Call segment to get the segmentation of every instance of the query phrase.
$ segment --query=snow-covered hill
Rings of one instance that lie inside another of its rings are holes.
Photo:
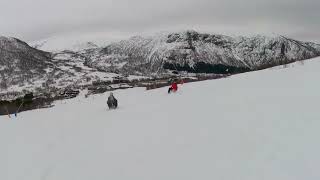
[[[67,88],[81,89],[82,87],[91,85],[95,82],[106,81],[110,81],[114,78],[122,75],[108,72],[102,72],[95,68],[91,68],[85,65],[85,58],[79,58],[80,55],[72,51],[52,52],[47,52],[33,48],[26,43],[16,38],[0,37],[0,102],[6,100],[13,100],[22,97],[28,93],[32,93],[36,96],[49,96],[49,98],[56,96],[59,91],[63,91]],[[133,76],[128,78],[134,79],[138,79],[142,77]]]
[[[171,76],[180,71],[191,73],[233,74],[271,67],[320,56],[320,45],[313,43],[298,41],[281,36],[275,37],[256,36],[252,37],[232,37],[214,34],[204,34],[193,31],[186,31],[175,33],[162,33],[151,36],[138,36],[105,46],[100,46],[83,40],[89,37],[79,37],[78,42],[85,42],[78,44],[76,50],[53,51],[49,53],[36,49],[17,39],[0,37],[0,75],[2,79],[0,83],[0,100],[12,100],[31,92],[36,95],[43,95],[54,94],[58,91],[67,88],[80,89],[84,86],[92,86],[94,82],[109,81],[118,76],[133,77],[136,81],[139,77],[158,78]],[[76,40],[71,35],[67,38],[53,38],[34,46],[41,49],[49,49],[59,46],[63,42],[69,42],[69,38]]]
[[[83,180],[92,179],[133,180],[150,179],[154,180],[173,179],[192,180],[196,179],[253,180],[266,179],[271,180],[318,180],[320,176],[318,165],[320,161],[320,146],[318,142],[320,124],[319,101],[320,86],[318,82],[320,63],[320,57],[306,62],[293,64],[284,69],[273,69],[237,75],[230,78],[182,85],[177,94],[168,95],[165,88],[149,91],[139,88],[113,92],[119,101],[120,109],[113,111],[106,110],[106,99],[108,94],[97,95],[86,98],[82,96],[75,99],[57,102],[55,107],[21,113],[17,118],[0,117],[0,179],[9,180],[23,179],[28,180],[66,180],[72,179]]]
[[[30,45],[35,48],[47,51],[56,52],[67,50],[76,51],[80,51],[82,50],[95,48],[99,47],[98,45],[93,42],[89,41],[81,41],[60,39],[56,38],[51,38],[53,39],[47,39],[34,42],[31,42]]]
[[[193,31],[187,31],[175,33],[163,33],[152,36],[137,36],[130,39],[111,44],[101,50],[97,49],[94,51],[86,52],[82,54],[88,58],[87,64],[92,67],[108,70],[112,70],[116,69],[120,72],[133,72],[137,71],[145,74],[152,73],[160,73],[167,69],[176,70],[182,70],[191,72],[218,73],[229,73],[246,71],[265,68],[320,56],[320,45],[312,43],[299,41],[281,36],[273,37],[268,37],[259,35],[252,37],[232,37],[215,34],[203,34]],[[228,72],[223,70],[229,69]]]
[[[33,85],[33,83],[44,81],[46,74],[46,69],[54,66],[51,60],[51,55],[50,53],[38,50],[31,47],[26,43],[20,40],[14,38],[2,37],[0,35],[0,74],[1,78],[0,85],[0,93],[6,90],[8,91],[19,90],[19,85],[23,86],[26,90],[28,85]]]
[[[111,43],[111,42],[118,41],[127,36],[124,35],[119,33],[112,32],[114,33],[95,32],[81,33],[77,32],[79,33],[70,33],[55,35],[52,36],[44,39],[42,39],[35,41],[28,42],[31,46],[44,51],[55,52],[63,51],[65,50],[78,51],[86,49],[94,48],[99,47],[104,47]]]

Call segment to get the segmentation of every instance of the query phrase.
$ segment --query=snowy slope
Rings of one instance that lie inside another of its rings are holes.
[[[45,51],[54,52],[66,50],[80,51],[80,50],[93,48],[100,47],[104,47],[110,43],[114,41],[117,41],[127,36],[122,34],[113,32],[112,33],[98,32],[82,33],[76,32],[78,33],[72,33],[60,34],[49,37],[48,38],[30,42],[27,42],[32,46]]]
[[[18,39],[14,38],[4,37],[0,36],[0,94],[3,92],[8,91],[12,92],[17,91],[27,90],[32,85],[34,89],[37,84],[45,83],[46,75],[46,69],[54,67],[50,53],[35,49],[31,47],[26,43]]]
[[[133,76],[159,78],[172,75],[172,71],[177,71],[193,73],[233,74],[271,67],[320,56],[320,45],[313,43],[299,41],[281,36],[271,37],[262,36],[244,37],[232,37],[215,34],[205,34],[192,31],[184,31],[173,33],[160,33],[150,36],[137,36],[129,39],[106,45],[102,43],[113,39],[118,39],[121,35],[100,33],[94,34],[71,34],[52,37],[40,42],[36,42],[33,46],[43,50],[51,50],[46,52],[31,47],[25,42],[12,38],[0,37],[0,88],[0,100],[13,100],[31,92],[36,96],[44,96],[56,94],[66,88],[81,89],[85,86],[94,86],[93,82],[108,81],[117,76],[129,76],[134,80]],[[72,50],[56,51],[55,47]]]
[[[94,68],[110,71],[116,69],[120,72],[128,72],[133,73],[137,71],[144,74],[165,72],[166,69],[202,73],[230,73],[230,71],[218,71],[219,67],[226,66],[230,69],[236,69],[236,72],[246,72],[246,71],[266,68],[312,58],[320,56],[320,45],[313,43],[299,41],[282,36],[269,37],[260,35],[249,37],[233,37],[216,34],[205,34],[194,31],[184,31],[173,33],[161,33],[150,36],[138,36],[118,42],[112,43],[105,48],[83,53],[82,55],[88,59],[87,64]],[[121,64],[121,66],[115,67],[109,65],[112,63],[117,64]]]
[[[54,108],[21,113],[18,118],[0,117],[0,180],[72,180],[104,179],[121,180],[169,180],[221,179],[228,180],[299,180],[303,179],[318,180],[320,176],[318,169],[320,158],[319,130],[320,126],[319,99],[320,86],[318,82],[320,63],[320,57],[301,64],[294,64],[284,69],[274,69],[238,75],[230,78],[182,85],[178,94],[166,95],[166,88],[149,91],[139,88],[114,92],[120,103],[120,108],[115,111],[105,110],[107,94],[92,96],[88,98],[80,97],[70,100],[58,102]]]
[[[97,69],[89,67],[85,65],[85,59],[81,58],[78,58],[79,55],[71,51],[66,51],[54,53],[50,53],[33,48],[26,43],[16,38],[4,37],[0,36],[0,101],[7,100],[13,100],[31,92],[36,96],[51,95],[55,96],[66,88],[80,89],[84,86],[89,86],[98,81],[111,81],[120,74],[98,71]],[[140,79],[136,76],[129,76],[130,79]]]
[[[89,40],[70,39],[60,38],[49,38],[47,39],[41,40],[33,42],[30,43],[30,45],[38,49],[40,49],[46,51],[57,52],[65,50],[69,50],[78,51],[85,49],[96,48],[99,46],[93,42]]]

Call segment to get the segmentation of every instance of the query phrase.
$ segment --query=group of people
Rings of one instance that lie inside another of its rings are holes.
[[[108,98],[107,102],[109,109],[116,109],[118,106],[118,101],[114,96],[112,92],[111,92]],[[177,92],[178,90],[178,80],[173,80],[171,84],[171,85],[168,90],[168,94]],[[184,81],[180,82],[183,83],[183,82]]]

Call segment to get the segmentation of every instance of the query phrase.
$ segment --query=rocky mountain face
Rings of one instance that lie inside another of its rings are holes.
[[[26,43],[14,38],[0,37],[0,75],[1,79],[0,84],[0,88],[1,90],[9,88],[13,86],[17,86],[22,85],[29,82],[30,83],[37,81],[45,76],[47,68],[53,67],[53,64],[51,60],[51,54],[47,52],[41,51],[33,48],[29,46]]]
[[[84,86],[89,85],[96,81],[103,81],[112,80],[112,77],[116,77],[118,75],[112,73],[100,72],[96,69],[85,66],[85,58],[80,58],[77,53],[70,51],[65,51],[54,53],[45,52],[31,47],[23,41],[14,38],[0,37],[0,100],[11,100],[29,93],[34,93],[35,95],[44,94],[49,94],[53,93],[55,95],[68,88],[73,88],[78,89]]]
[[[91,67],[107,71],[111,71],[119,73],[142,74],[157,74],[165,72],[167,69],[174,70],[184,70],[189,72],[202,73],[233,73],[227,70],[231,70],[235,73],[266,68],[278,65],[285,64],[300,60],[312,58],[320,55],[320,45],[312,43],[299,41],[281,36],[275,37],[255,36],[250,38],[246,37],[231,37],[222,35],[210,34],[203,34],[192,31],[177,33],[169,33],[146,37],[137,36],[130,39],[111,44],[104,48],[84,52],[83,55],[87,57],[86,64]]]
[[[59,90],[87,88],[89,87],[93,89],[97,86],[106,89],[105,85],[120,82],[136,80],[143,78],[161,78],[170,76],[179,71],[186,73],[196,73],[231,74],[261,69],[320,56],[320,45],[308,42],[302,42],[281,36],[275,37],[256,36],[252,37],[232,37],[214,34],[203,34],[193,31],[186,31],[177,33],[165,33],[144,37],[138,36],[102,47],[89,43],[80,51],[45,52],[31,47],[26,43],[14,38],[0,37],[0,100],[13,99],[24,95],[28,92],[33,92],[34,95],[52,92],[56,94]]]

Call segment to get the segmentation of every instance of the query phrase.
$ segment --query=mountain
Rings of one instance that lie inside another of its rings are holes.
[[[213,34],[204,34],[193,31],[185,31],[177,33],[163,33],[152,36],[136,36],[129,39],[109,44],[108,46],[100,47],[93,43],[86,43],[77,51],[65,50],[61,51],[47,52],[37,49],[20,40],[14,38],[0,37],[0,100],[8,100],[17,98],[31,92],[35,95],[46,94],[57,94],[60,90],[69,89],[82,89],[89,88],[94,89],[98,92],[104,92],[111,83],[127,82],[133,80],[137,83],[138,79],[162,79],[174,76],[180,72],[180,77],[183,73],[186,77],[194,76],[194,73],[212,73],[226,76],[233,74],[257,70],[320,56],[320,45],[314,43],[297,41],[283,36],[271,37],[262,36],[246,37],[235,37]],[[34,47],[42,48],[45,43]]]
[[[33,48],[26,43],[16,38],[0,37],[0,75],[1,79],[0,84],[0,100],[8,100],[17,98],[31,92],[38,94],[42,94],[44,93],[49,94],[52,92],[56,93],[58,91],[62,89],[75,86],[78,89],[85,85],[91,84],[95,81],[105,80],[112,80],[112,77],[116,77],[118,75],[112,73],[100,72],[84,65],[84,60],[80,58],[77,58],[77,54],[71,51],[65,51],[54,53],[50,53]]]
[[[77,51],[99,47],[104,47],[111,43],[111,42],[118,41],[128,36],[122,36],[118,33],[111,33],[95,32],[91,32],[83,33],[77,32],[79,33],[70,33],[54,35],[51,36],[46,38],[28,42],[29,45],[38,49],[45,51],[53,52],[57,52],[66,50],[73,51]]]
[[[320,131],[319,95],[320,57],[301,64],[296,62],[286,68],[267,70],[237,75],[224,79],[180,85],[177,93],[168,95],[165,88],[147,91],[143,88],[115,91],[114,94],[119,103],[119,110],[107,110],[106,100],[109,93],[95,95],[87,98],[82,94],[76,98],[57,102],[55,107],[19,113],[17,117],[0,116],[0,123],[0,180],[86,180],[197,180],[319,180],[320,172],[317,165],[320,161],[320,145],[319,141]]]
[[[45,40],[37,41],[35,42],[31,42],[31,46],[37,49],[44,50],[44,51],[57,52],[68,50],[71,51],[79,51],[87,49],[98,48],[99,46],[93,42],[88,41],[84,42],[72,42],[74,41],[68,42],[66,39],[64,43],[62,40],[58,39],[47,39]]]
[[[28,83],[32,84],[33,82],[40,81],[43,79],[46,73],[46,69],[54,67],[50,53],[38,50],[29,46],[29,45],[22,41],[18,39],[5,37],[0,37],[0,73],[1,79],[0,86],[0,90],[8,88],[15,86],[23,85],[24,83]]]
[[[147,74],[162,73],[168,70],[173,70],[203,73],[233,73],[261,69],[265,68],[320,56],[320,45],[314,43],[297,41],[283,36],[273,37],[260,36],[248,37],[231,37],[222,35],[210,34],[203,34],[193,31],[186,31],[178,33],[165,33],[144,37],[138,36],[112,44],[102,49],[97,49],[93,51],[83,53],[87,58],[87,65],[98,69],[123,73],[140,73]]]

